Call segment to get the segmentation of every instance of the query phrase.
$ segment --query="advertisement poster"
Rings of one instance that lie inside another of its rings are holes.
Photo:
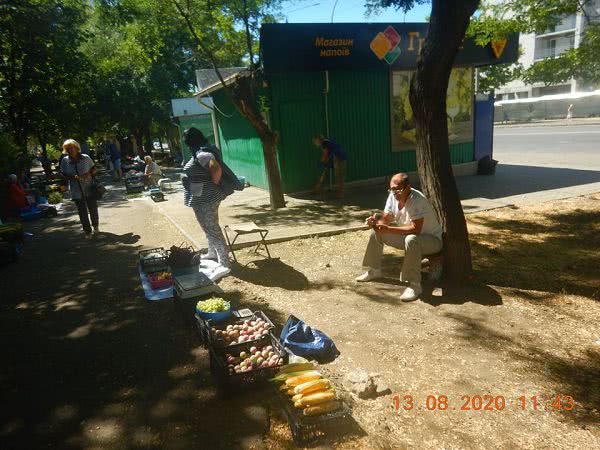
[[[473,101],[472,68],[454,68],[451,73],[447,96],[447,119],[450,144],[469,142],[473,140]],[[414,150],[416,146],[416,134],[414,118],[409,100],[409,88],[412,71],[393,71],[392,76],[392,102],[391,106],[392,126],[392,151]]]

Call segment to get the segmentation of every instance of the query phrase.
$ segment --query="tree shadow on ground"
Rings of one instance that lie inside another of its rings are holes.
[[[480,198],[494,199],[543,191],[571,187],[600,182],[600,171],[518,165],[501,164],[497,166],[495,175],[485,177],[483,183],[480,175],[457,177],[456,180],[461,199]]]
[[[439,306],[443,304],[449,304],[458,305],[470,302],[486,306],[497,306],[502,304],[502,298],[492,287],[480,282],[451,283],[446,281],[440,282],[435,282],[430,280],[430,275],[428,271],[422,271],[422,281],[423,293],[420,298],[420,300],[433,306]],[[379,284],[383,284],[395,287],[392,289],[400,289],[407,286],[407,283],[400,281],[399,277],[403,259],[400,250],[393,253],[385,253],[382,258],[382,270],[385,277],[379,280]],[[402,292],[399,290],[396,296],[397,298]]]
[[[501,198],[563,188],[573,187],[600,182],[600,171],[518,165],[499,164],[494,176],[485,176],[477,175],[456,177],[456,180],[461,199],[466,200],[474,198],[501,199]],[[325,205],[340,205],[351,206],[362,210],[381,209],[386,202],[389,177],[383,181],[364,186],[347,186],[345,199],[339,200],[333,198],[331,193],[318,195],[307,193],[287,195],[294,199],[315,201]],[[418,180],[413,180],[413,185],[419,190]]]
[[[469,346],[481,346],[499,354],[504,351],[511,360],[524,362],[526,367],[532,367],[531,374],[540,377],[554,385],[555,393],[550,398],[550,402],[557,393],[571,396],[578,405],[571,411],[561,411],[562,416],[567,420],[571,420],[578,424],[596,424],[600,417],[600,350],[591,348],[587,349],[584,355],[577,357],[561,357],[539,348],[530,341],[516,340],[489,327],[480,321],[459,313],[443,313],[461,325],[458,334]]]
[[[476,282],[460,283],[451,283],[449,282],[435,283],[427,281],[423,285],[423,293],[419,299],[424,302],[433,306],[439,306],[444,304],[461,305],[470,302],[485,306],[498,306],[503,304],[501,295],[491,287],[485,284]]]
[[[363,221],[365,218],[365,213],[363,209],[358,207],[346,205],[340,205],[308,203],[303,203],[299,204],[292,204],[285,208],[272,211],[268,205],[262,206],[250,206],[246,205],[242,206],[240,211],[233,213],[236,219],[241,222],[253,222],[260,226],[268,227],[275,226],[296,225],[299,223],[338,226],[342,226],[355,221]]]
[[[528,218],[515,219],[484,216],[478,216],[470,219],[471,224],[484,227],[483,231],[478,229],[476,233],[471,233],[471,242],[474,256],[473,260],[480,278],[491,284],[506,287],[559,293],[580,295],[600,300],[600,289],[598,283],[600,273],[600,210],[594,210],[578,210],[562,213],[549,212]]]
[[[0,348],[4,357],[0,370],[0,382],[3,392],[3,407],[0,413],[0,448],[142,448],[146,449],[233,448],[259,444],[268,424],[264,394],[257,389],[224,403],[217,395],[209,370],[207,352],[200,347],[192,329],[181,321],[171,301],[145,302],[141,288],[137,268],[139,246],[135,235],[109,235],[106,243],[81,240],[77,220],[51,227],[41,223],[27,225],[35,236],[26,246],[20,262],[0,269],[0,290],[3,294],[0,306],[0,327],[3,332]]]
[[[294,291],[299,291],[307,289],[309,285],[308,280],[305,275],[294,268],[286,264],[279,259],[274,258],[270,260],[255,260],[243,266],[239,264],[235,264],[233,270],[234,276],[242,280],[252,284],[268,287],[280,287],[287,290]]]

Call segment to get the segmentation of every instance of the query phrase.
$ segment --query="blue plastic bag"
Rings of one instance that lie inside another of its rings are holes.
[[[283,346],[287,348],[296,355],[304,357],[308,359],[314,359],[320,363],[325,363],[333,361],[340,353],[331,339],[324,333],[307,325],[301,320],[292,315],[288,319],[284,326],[280,336],[280,341]]]

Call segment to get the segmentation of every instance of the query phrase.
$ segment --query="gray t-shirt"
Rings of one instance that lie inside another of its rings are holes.
[[[87,155],[80,153],[80,157],[76,164],[69,156],[63,158],[60,165],[60,172],[68,176],[73,176],[78,175],[80,176],[88,174],[95,165],[92,159]],[[83,188],[85,196],[91,196],[91,189],[92,181],[91,178],[88,180],[69,180],[69,187],[72,199],[81,199],[82,197],[80,186]]]

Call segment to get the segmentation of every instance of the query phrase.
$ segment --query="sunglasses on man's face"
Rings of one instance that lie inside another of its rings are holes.
[[[408,186],[406,185],[404,186],[400,186],[392,187],[389,189],[388,190],[389,193],[397,194],[401,194]]]

